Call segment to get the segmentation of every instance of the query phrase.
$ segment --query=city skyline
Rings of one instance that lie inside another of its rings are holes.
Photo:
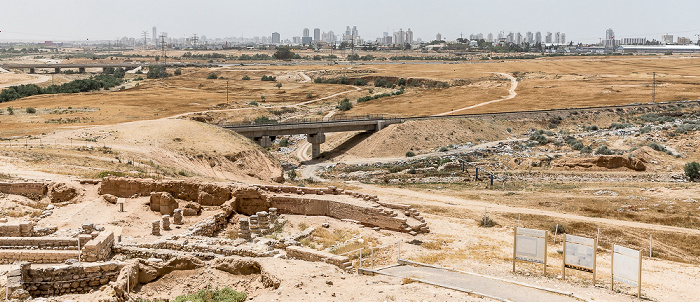
[[[283,40],[292,39],[304,28],[314,29],[318,28],[323,32],[333,31],[340,33],[349,24],[357,26],[365,40],[372,41],[383,36],[384,32],[392,33],[410,27],[414,33],[414,40],[430,41],[438,33],[448,40],[454,40],[462,34],[480,33],[517,32],[558,31],[566,33],[568,40],[577,43],[597,43],[603,38],[606,28],[615,28],[619,37],[645,37],[658,40],[663,33],[696,39],[700,31],[695,29],[693,9],[700,6],[693,1],[673,1],[660,5],[647,1],[611,3],[597,0],[577,3],[543,0],[530,2],[510,1],[501,4],[487,3],[474,4],[454,1],[437,1],[429,3],[413,0],[398,2],[374,2],[359,0],[350,6],[318,1],[289,2],[278,0],[261,3],[232,4],[224,1],[208,1],[184,10],[177,0],[140,2],[129,0],[121,1],[118,6],[108,7],[96,2],[36,0],[29,5],[22,1],[11,0],[3,2],[3,10],[9,12],[0,21],[0,40],[7,41],[29,40],[33,41],[52,40],[58,41],[109,40],[124,37],[139,37],[143,30],[149,31],[153,26],[175,38],[190,36],[195,33],[218,38],[268,36],[277,31]],[[401,15],[395,12],[397,4],[401,6]],[[679,5],[688,9],[677,10]]]

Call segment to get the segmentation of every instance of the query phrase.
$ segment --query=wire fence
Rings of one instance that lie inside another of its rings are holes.
[[[400,248],[401,240],[375,247],[373,247],[356,249],[339,255],[348,257],[351,261],[354,270],[357,274],[361,268],[368,268],[373,269],[376,267],[380,267],[395,264],[397,264],[400,257],[401,246]]]

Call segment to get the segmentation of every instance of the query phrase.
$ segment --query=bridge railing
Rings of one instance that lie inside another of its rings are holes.
[[[260,122],[252,121],[248,121],[237,123],[225,123],[220,125],[221,127],[228,128],[234,128],[262,126],[296,125],[303,124],[310,124],[327,123],[342,122],[365,121],[394,120],[400,119],[400,118],[388,116],[381,114],[370,114],[366,115],[342,116],[335,116],[328,118],[309,118],[293,119],[282,122],[275,120],[267,120]]]

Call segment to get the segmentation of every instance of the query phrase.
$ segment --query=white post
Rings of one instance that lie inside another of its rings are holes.
[[[81,248],[80,237],[76,240],[78,240],[78,252],[79,252],[78,254],[79,262],[81,262]]]
[[[650,234],[650,247],[649,256],[651,259],[652,255],[652,242],[653,244],[652,234]]]
[[[554,240],[553,244],[556,245],[556,241],[558,230],[558,223],[555,228]]]

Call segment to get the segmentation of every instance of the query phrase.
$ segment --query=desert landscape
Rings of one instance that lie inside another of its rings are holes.
[[[637,301],[638,287],[612,280],[612,255],[618,245],[642,252],[641,299],[651,301],[692,301],[700,295],[700,184],[687,173],[690,163],[700,161],[700,67],[700,57],[691,55],[545,56],[529,59],[393,60],[388,59],[407,52],[356,52],[382,59],[359,62],[298,59],[259,62],[227,59],[195,59],[213,51],[171,51],[165,77],[149,78],[160,50],[136,50],[96,54],[96,58],[77,57],[78,49],[57,55],[14,56],[1,59],[0,63],[42,63],[49,59],[65,64],[150,63],[138,71],[126,71],[116,86],[72,93],[40,93],[5,101],[0,108],[0,275],[0,295],[8,300],[69,301],[194,301],[194,295],[229,287],[232,301],[392,301],[524,301],[504,288],[517,286],[529,301]],[[318,156],[312,155],[312,133],[275,135],[267,147],[223,126],[282,126],[371,117],[393,121],[375,131],[325,132]],[[47,90],[108,73],[96,67],[84,73],[32,74],[20,68],[0,72],[0,88],[32,84]],[[564,241],[570,235],[596,239],[596,282],[587,270],[567,269],[563,278]],[[545,264],[514,261],[514,227],[547,231]],[[450,288],[436,283],[448,272],[475,279],[469,285],[486,290],[463,291],[458,276]],[[274,55],[270,50],[221,50],[223,56]],[[308,50],[297,53],[304,57],[329,55]],[[413,56],[442,56],[446,54],[409,52]]]

